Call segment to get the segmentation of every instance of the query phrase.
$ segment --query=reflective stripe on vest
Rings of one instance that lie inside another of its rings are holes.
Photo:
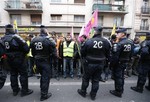
[[[72,41],[67,48],[67,43],[65,41],[63,44],[63,56],[65,57],[69,56],[67,57],[73,57],[74,51],[74,41]]]

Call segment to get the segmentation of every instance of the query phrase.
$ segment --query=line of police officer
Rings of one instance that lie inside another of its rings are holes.
[[[103,68],[105,64],[109,63],[107,62],[115,63],[114,69],[113,67],[113,72],[115,84],[115,90],[111,90],[110,93],[116,96],[121,97],[122,97],[123,92],[124,90],[123,85],[124,87],[124,71],[127,66],[127,63],[131,60],[132,54],[134,48],[133,46],[133,42],[126,37],[126,29],[121,29],[117,31],[117,37],[119,41],[112,47],[113,52],[110,58],[110,54],[111,48],[111,44],[108,39],[102,37],[102,27],[95,27],[95,35],[90,39],[85,42],[81,49],[81,54],[84,61],[84,71],[81,88],[77,90],[80,95],[84,97],[86,96],[87,92],[86,90],[89,85],[90,78],[92,81],[92,85],[90,95],[92,100],[95,100],[97,91],[98,91],[99,87],[99,78],[101,74]],[[5,35],[1,39],[3,44],[5,48],[5,53],[7,57],[7,60],[11,68],[10,71],[11,86],[13,91],[13,95],[15,96],[19,93],[20,89],[18,82],[18,77],[20,74],[21,92],[21,96],[25,96],[30,94],[34,92],[30,88],[29,90],[28,85],[27,68],[25,62],[25,57],[28,52],[29,52],[29,48],[24,40],[14,32],[13,27],[13,26],[9,24],[7,25],[6,26],[6,31]],[[52,69],[50,65],[50,57],[56,57],[57,53],[56,52],[56,45],[54,41],[50,38],[49,39],[48,33],[44,26],[41,26],[41,28],[40,35],[34,38],[31,42],[30,46],[32,50],[32,54],[35,60],[35,63],[41,75],[40,85],[41,91],[41,96],[40,100],[42,101],[49,98],[52,94],[48,92],[50,80],[51,72]],[[148,59],[143,60],[141,57],[141,73],[139,73],[138,82],[137,87],[132,87],[130,88],[138,92],[142,92],[146,79],[146,75],[150,69],[148,62],[150,59],[150,54],[147,54],[148,58]],[[148,45],[148,49],[150,45],[149,41],[150,33],[147,33],[147,43],[144,45]],[[145,88],[150,89],[150,85],[149,85]]]
[[[86,97],[87,92],[87,88],[89,85],[89,80],[91,79],[92,86],[91,89],[90,96],[92,100],[95,100],[97,91],[98,91],[99,86],[99,82],[98,78],[100,77],[101,72],[104,67],[105,64],[109,64],[106,62],[109,61],[111,65],[112,69],[112,73],[114,78],[115,85],[114,83],[115,89],[116,90],[110,90],[110,93],[118,97],[122,97],[122,95],[124,91],[124,76],[125,68],[126,70],[128,63],[133,59],[131,59],[133,55],[134,47],[133,41],[127,38],[126,30],[125,28],[117,30],[116,32],[117,34],[117,41],[116,41],[112,44],[112,48],[108,40],[102,37],[102,28],[100,27],[96,27],[95,30],[96,31],[94,37],[85,42],[84,46],[82,47],[81,52],[85,64],[84,68],[85,72],[83,76],[81,88],[76,91],[83,97]],[[143,87],[146,82],[146,77],[148,72],[149,74],[150,70],[150,63],[149,65],[150,57],[150,33],[147,33],[146,35],[146,39],[144,45],[142,44],[140,49],[138,52],[140,56],[140,63],[139,65],[140,67],[137,85],[136,87],[131,87],[132,90],[143,93]],[[148,85],[148,86],[144,87],[149,90],[150,90],[150,79]],[[110,53],[111,51],[111,55],[110,57]],[[142,55],[143,53],[144,55],[144,56]],[[145,47],[146,45],[146,49]]]
[[[4,55],[5,53],[7,57],[7,61],[10,67],[10,76],[11,86],[13,91],[13,95],[15,96],[18,95],[19,91],[21,90],[21,95],[22,97],[33,93],[33,90],[29,89],[28,86],[28,78],[26,62],[25,58],[27,53],[29,52],[29,48],[27,44],[19,35],[15,34],[15,32],[12,25],[11,24],[7,24],[9,25],[6,25],[6,31],[5,35],[1,38],[2,42],[2,44],[4,47]],[[32,50],[32,54],[34,58],[35,62],[36,65],[41,75],[40,85],[41,91],[41,96],[40,100],[42,101],[49,98],[52,94],[50,93],[48,93],[49,86],[51,74],[50,61],[50,57],[53,56],[55,57],[56,55],[56,47],[55,49],[56,44],[53,41],[53,40],[48,37],[48,35],[47,30],[43,27],[45,26],[41,26],[41,28],[40,35],[36,37],[31,41],[31,45],[30,46]],[[20,90],[20,88],[18,82],[18,77],[20,75],[19,80],[20,78],[21,88]]]

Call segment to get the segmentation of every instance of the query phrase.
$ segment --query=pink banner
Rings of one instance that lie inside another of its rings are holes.
[[[92,17],[85,27],[84,35],[85,34],[88,38],[89,36],[90,30],[94,27],[96,27],[98,23],[98,10],[95,10],[95,11],[92,16]]]

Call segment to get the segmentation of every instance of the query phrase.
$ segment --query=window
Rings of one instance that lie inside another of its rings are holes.
[[[143,6],[146,7],[147,7],[149,3],[148,0],[143,0]]]
[[[103,26],[103,16],[98,16],[98,25]]]
[[[14,14],[16,15],[11,14],[10,17],[10,23],[13,24],[14,22],[14,20],[16,20],[18,25],[21,25],[21,15]]]
[[[74,3],[85,3],[85,0],[74,0]]]
[[[114,3],[114,5],[123,5],[124,1],[123,3],[123,0],[122,1],[118,0],[115,0]]]
[[[20,0],[12,0],[10,1],[9,2],[9,7],[10,5],[12,9],[13,8],[19,9],[21,6]]]
[[[51,20],[58,21],[60,21],[62,17],[62,15],[52,14],[51,15]]]
[[[34,25],[40,25],[42,20],[42,18],[40,14],[35,14],[31,15],[31,24]]]
[[[85,15],[74,15],[74,22],[85,22]]]
[[[141,22],[140,30],[149,30],[148,19],[142,19]]]
[[[30,2],[40,2],[42,0],[30,0]]]
[[[52,3],[57,3],[61,2],[61,0],[51,0]]]
[[[147,26],[148,24],[148,19],[142,19],[141,22],[141,26]]]
[[[118,16],[114,18],[114,24],[118,27],[123,26],[123,17]]]
[[[94,0],[95,3],[104,4],[104,0]]]

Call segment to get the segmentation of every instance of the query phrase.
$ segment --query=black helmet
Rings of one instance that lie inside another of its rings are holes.
[[[117,29],[116,33],[125,33],[126,34],[127,29],[125,28],[123,28],[118,30]]]
[[[104,27],[98,26],[93,28],[95,29],[94,30],[97,32],[102,32],[103,28]]]
[[[4,27],[7,29],[12,29],[14,27],[12,26],[14,25],[8,24]]]
[[[45,25],[41,25],[40,28],[45,28]]]
[[[9,24],[8,23],[5,27],[5,29],[6,33],[4,33],[8,35],[9,34],[15,34],[15,32],[13,28],[13,25]]]

